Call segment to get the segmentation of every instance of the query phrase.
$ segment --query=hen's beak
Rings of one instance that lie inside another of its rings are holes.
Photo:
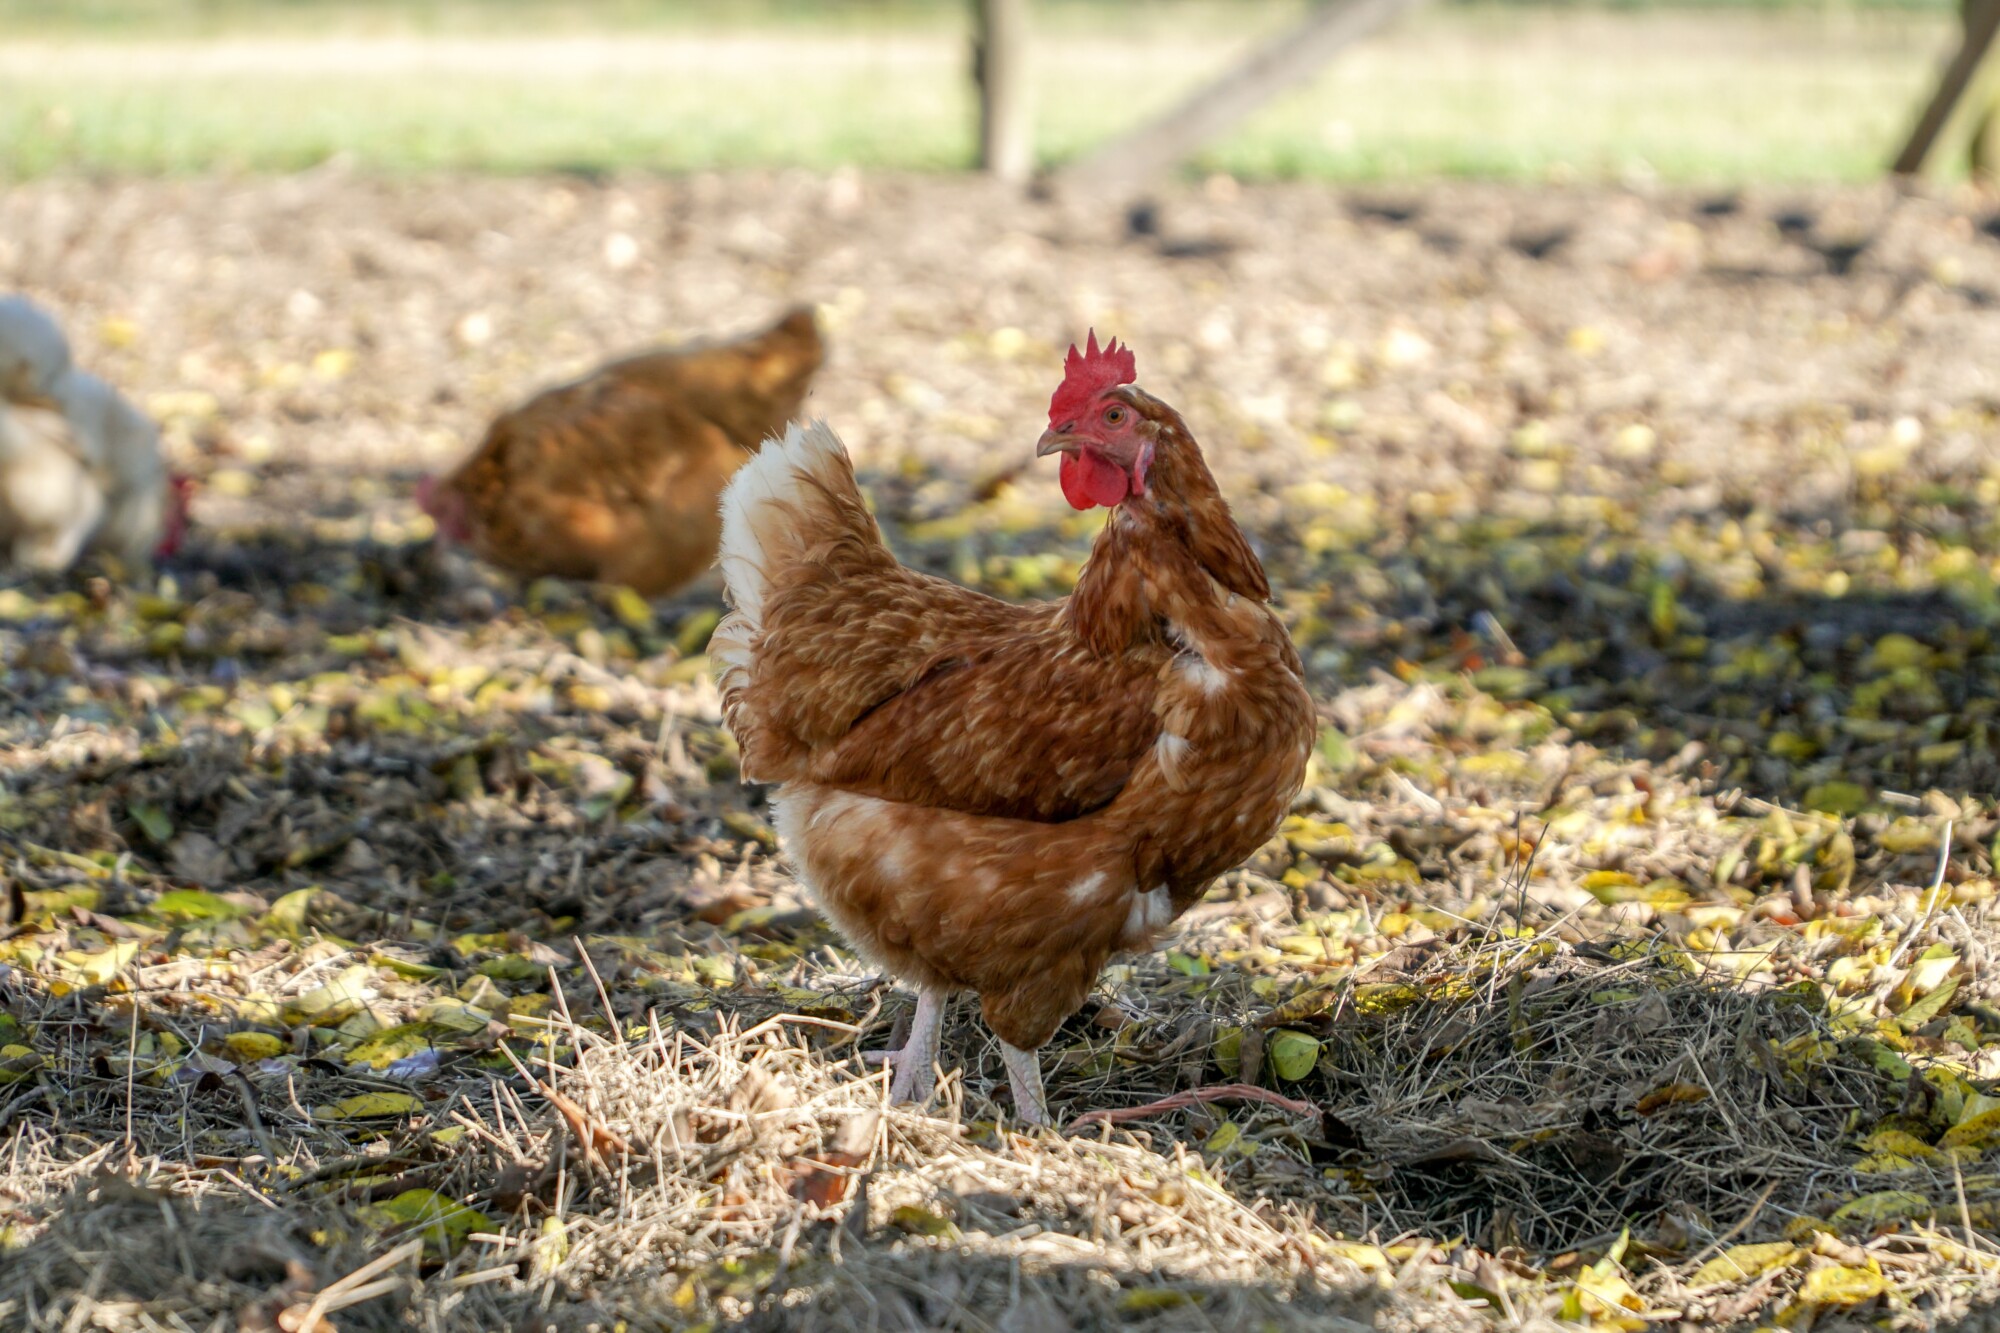
[[[1039,441],[1036,452],[1037,457],[1045,457],[1053,453],[1076,452],[1080,447],[1080,443],[1073,434],[1066,430],[1052,428],[1044,432]]]

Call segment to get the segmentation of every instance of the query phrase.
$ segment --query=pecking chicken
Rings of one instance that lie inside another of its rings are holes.
[[[421,482],[417,498],[443,537],[468,546],[486,561],[522,577],[555,576],[624,584],[647,596],[665,595],[691,580],[714,562],[719,529],[718,501],[725,484],[764,439],[780,432],[799,410],[824,351],[813,313],[802,306],[762,333],[732,342],[650,353],[608,364],[582,379],[545,391],[494,420],[479,448],[445,478]]]
[[[155,426],[108,383],[75,367],[62,330],[47,313],[21,296],[0,297],[0,540],[9,562],[19,569],[48,572],[66,570],[86,549],[107,552],[132,572],[176,549],[184,533],[189,482],[168,475]]]
[[[919,1001],[906,1046],[890,1054],[897,1100],[929,1095],[947,997],[971,989],[1001,1044],[1018,1114],[1037,1124],[1048,1119],[1036,1051],[1081,1004],[1113,952],[1144,949],[1222,873],[1246,859],[1274,832],[1301,785],[1316,722],[1297,651],[1268,604],[1270,586],[1178,412],[1135,385],[1135,357],[1114,341],[1100,349],[1092,334],[1083,353],[1072,347],[1036,455],[1060,454],[1060,488],[1072,507],[1112,509],[1070,598],[1047,604],[1013,605],[898,565],[864,505],[845,447],[823,423],[793,428],[737,474],[724,495],[720,563],[732,609],[710,642],[745,780],[777,784],[773,821],[800,878],[859,954],[916,986]]]

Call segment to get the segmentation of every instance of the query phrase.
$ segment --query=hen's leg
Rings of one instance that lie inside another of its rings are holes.
[[[901,1049],[880,1054],[880,1058],[894,1067],[895,1074],[891,1087],[891,1098],[897,1102],[915,1102],[927,1098],[934,1087],[935,1077],[934,1071],[941,1041],[942,1025],[948,992],[919,987],[917,1005],[906,1040]],[[868,1058],[878,1058],[874,1052]]]
[[[1003,1040],[1001,1045],[1017,1115],[1025,1125],[1046,1125],[1050,1123],[1040,1074],[1038,1051],[1017,1049]]]

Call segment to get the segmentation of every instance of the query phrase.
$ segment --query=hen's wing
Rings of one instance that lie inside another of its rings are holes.
[[[1110,803],[1159,734],[1154,698],[1160,663],[1137,653],[1113,659],[1095,657],[1053,628],[1053,616],[1039,607],[1040,615],[1008,633],[938,643],[902,686],[869,705],[838,740],[813,752],[808,767],[811,780],[877,798],[970,813],[1050,822],[1075,818]]]
[[[725,444],[721,431],[679,401],[665,386],[606,373],[542,394],[496,421],[492,437],[495,449],[517,473],[529,475],[558,490],[612,504],[644,501],[662,480],[661,474],[680,470],[685,455],[706,453],[711,446]]]
[[[909,804],[1048,821],[1072,818],[1108,803],[1159,734],[1153,701],[1164,657],[1153,651],[1095,655],[1062,623],[1062,604],[1017,606],[898,565],[863,504],[846,455],[830,432],[816,426],[770,446],[734,481],[724,502],[723,566],[737,608],[710,646],[722,666],[725,711],[744,751],[744,775],[754,781],[810,781]]]

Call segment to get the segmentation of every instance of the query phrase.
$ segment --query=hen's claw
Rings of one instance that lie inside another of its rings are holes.
[[[890,1089],[891,1101],[897,1103],[919,1103],[928,1099],[935,1087],[935,1055],[921,1055],[907,1047],[893,1061],[894,1074]]]
[[[935,1067],[940,1046],[944,1011],[948,997],[945,992],[920,988],[916,1009],[905,1044],[900,1050],[863,1053],[864,1060],[886,1064],[894,1070],[890,1091],[891,1100],[898,1103],[921,1102],[929,1097],[935,1086]]]

